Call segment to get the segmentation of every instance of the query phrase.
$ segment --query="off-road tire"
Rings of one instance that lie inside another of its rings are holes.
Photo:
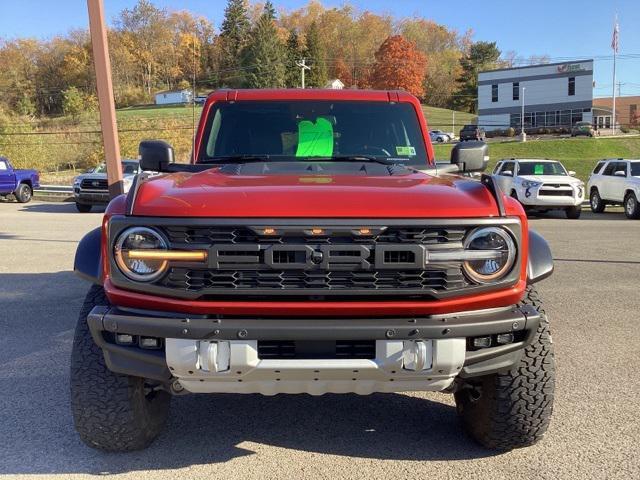
[[[478,442],[487,448],[505,451],[534,444],[542,438],[548,427],[552,414],[555,384],[555,367],[552,341],[549,329],[549,324],[540,299],[535,289],[529,285],[523,304],[532,305],[541,313],[541,319],[533,341],[524,351],[520,362],[509,371],[469,380],[459,385],[455,393],[457,408],[466,431]]]
[[[31,186],[24,183],[19,185],[14,193],[16,200],[20,203],[27,203],[32,199],[33,193]]]
[[[91,447],[107,451],[121,452],[138,450],[147,447],[160,433],[168,415],[171,395],[164,391],[150,391],[144,379],[113,373],[107,368],[102,351],[93,341],[87,322],[87,316],[95,305],[109,305],[102,287],[93,285],[88,292],[76,326],[71,359],[70,383],[72,411],[75,427],[84,443]]]
[[[605,211],[606,205],[600,196],[597,188],[593,188],[590,194],[590,206],[593,213],[602,213]]]
[[[83,213],[87,213],[91,211],[92,207],[92,205],[86,204],[84,204],[76,202],[75,204],[78,211],[78,212]]]
[[[580,205],[576,206],[574,206],[566,208],[565,211],[566,217],[569,219],[578,219],[580,218],[582,209]]]
[[[624,208],[626,217],[630,219],[640,219],[640,205],[637,198],[634,193],[630,192],[625,196],[624,203]]]

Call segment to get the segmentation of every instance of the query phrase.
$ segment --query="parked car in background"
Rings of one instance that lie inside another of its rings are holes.
[[[578,122],[572,126],[571,131],[571,137],[584,136],[594,137],[596,133],[594,128],[592,124],[589,122],[582,121],[584,122]]]
[[[30,201],[33,195],[33,189],[39,187],[39,174],[36,170],[18,169],[14,169],[12,165],[8,159],[4,157],[0,157],[0,196],[5,197],[13,195],[19,203],[26,203]]]
[[[450,137],[446,134],[442,132],[436,131],[430,131],[430,134],[429,132],[431,142],[441,143],[445,143],[450,141]]]
[[[516,199],[528,210],[544,211],[561,209],[565,211],[567,218],[576,220],[581,214],[581,205],[584,200],[585,192],[584,183],[579,179],[574,177],[575,172],[569,171],[558,161],[545,159],[511,159],[500,160],[493,171],[494,177],[504,193]]]
[[[439,135],[446,137],[447,141],[452,141],[456,139],[455,134],[452,132],[445,132],[441,130],[432,130],[431,129],[430,134],[441,136]]]
[[[588,188],[591,208],[594,213],[603,213],[607,205],[623,204],[626,216],[631,219],[640,219],[640,206],[638,202],[640,198],[640,159],[629,160],[623,159],[609,159],[598,162],[588,181]]]
[[[73,185],[74,198],[77,210],[82,213],[86,213],[90,211],[94,205],[104,205],[108,204],[110,200],[108,188],[106,165],[103,163],[95,168],[75,178]],[[123,160],[122,164],[124,191],[127,193],[132,184],[133,178],[140,172],[138,160]]]
[[[460,141],[467,141],[472,140],[485,141],[486,136],[485,130],[476,125],[468,124],[470,125],[464,125],[460,132]]]

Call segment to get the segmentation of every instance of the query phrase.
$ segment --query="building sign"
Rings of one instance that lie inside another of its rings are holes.
[[[557,71],[560,73],[566,73],[575,72],[586,71],[582,64],[578,63],[574,63],[576,64],[564,64],[557,67]]]

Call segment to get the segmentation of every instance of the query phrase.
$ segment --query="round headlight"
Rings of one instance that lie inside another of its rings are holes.
[[[123,274],[132,280],[146,282],[151,281],[159,277],[166,269],[167,265],[167,261],[162,259],[146,258],[136,258],[136,255],[130,255],[131,251],[152,250],[167,250],[167,244],[160,234],[150,228],[142,227],[133,227],[124,231],[118,238],[114,247],[114,254],[116,262]]]
[[[466,238],[464,244],[465,249],[469,251],[480,251],[486,254],[486,259],[479,255],[480,259],[464,261],[464,271],[470,279],[478,283],[488,283],[497,281],[509,273],[515,261],[516,253],[515,245],[509,233],[501,228],[495,227],[487,227],[474,230]]]

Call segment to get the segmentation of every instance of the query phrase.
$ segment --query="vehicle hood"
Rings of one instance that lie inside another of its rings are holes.
[[[498,216],[498,208],[491,194],[481,183],[454,176],[435,177],[419,172],[398,176],[314,175],[234,175],[221,172],[218,167],[198,173],[174,173],[151,177],[141,182],[135,196],[132,214],[142,216],[195,217],[344,218],[412,218],[477,217]]]
[[[523,175],[518,177],[519,179],[524,180],[543,183],[554,183],[570,185],[577,185],[583,182],[579,179],[574,177],[558,175]]]

